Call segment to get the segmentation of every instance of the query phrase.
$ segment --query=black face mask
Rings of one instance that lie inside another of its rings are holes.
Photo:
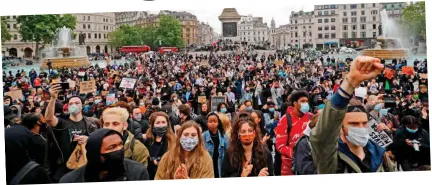
[[[167,131],[167,126],[162,126],[164,127],[153,127],[153,133],[157,136],[161,137],[165,135]]]
[[[101,155],[105,160],[101,166],[102,171],[103,170],[111,171],[115,170],[114,171],[118,168],[123,165],[124,157],[124,150],[122,147],[122,149],[108,153],[102,154]]]

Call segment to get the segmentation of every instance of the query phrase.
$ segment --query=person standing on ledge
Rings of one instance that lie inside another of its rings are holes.
[[[348,106],[349,102],[353,96],[355,88],[359,86],[364,81],[372,79],[379,75],[384,68],[379,59],[370,57],[358,56],[350,66],[350,70],[345,79],[334,95],[332,96],[331,100],[327,102],[324,109],[321,113],[317,126],[311,131],[310,140],[312,150],[312,154],[317,170],[317,174],[352,173],[394,171],[389,158],[385,152],[385,148],[380,146],[369,138],[368,121],[368,117],[366,111],[363,106]]]

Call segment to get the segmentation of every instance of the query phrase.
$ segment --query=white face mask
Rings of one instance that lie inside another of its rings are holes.
[[[369,138],[369,132],[368,128],[362,128],[352,127],[348,126],[348,134],[346,137],[350,143],[351,143],[357,146],[364,147],[367,145]]]

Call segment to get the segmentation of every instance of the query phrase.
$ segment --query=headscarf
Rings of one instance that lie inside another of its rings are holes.
[[[30,160],[28,148],[32,145],[32,138],[33,134],[30,130],[25,127],[21,125],[18,125],[5,129],[5,154],[6,164],[6,176],[7,184],[10,184],[11,181],[21,168],[25,166]]]

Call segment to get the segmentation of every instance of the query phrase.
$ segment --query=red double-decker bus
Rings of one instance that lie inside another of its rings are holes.
[[[179,49],[176,47],[160,47],[159,51],[161,55],[162,54],[166,52],[179,52]]]
[[[149,46],[145,45],[141,46],[124,46],[120,48],[120,52],[131,53],[129,52],[136,53],[141,53],[151,51],[151,48]]]

